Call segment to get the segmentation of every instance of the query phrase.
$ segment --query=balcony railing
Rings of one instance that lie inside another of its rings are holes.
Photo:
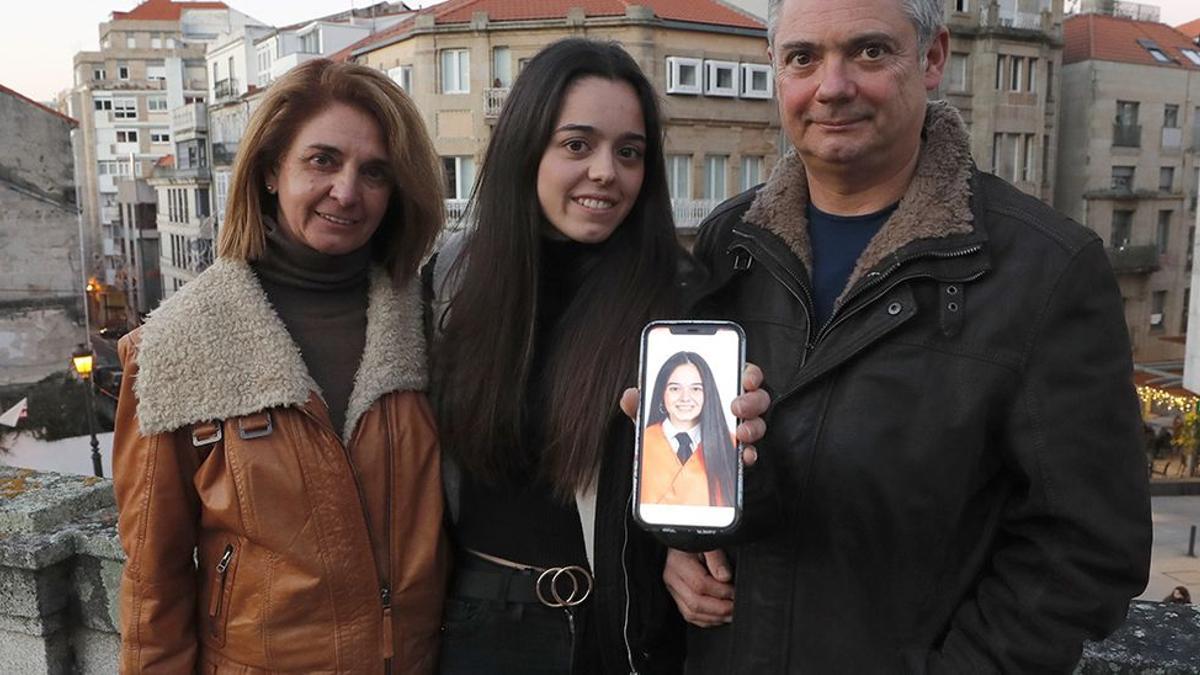
[[[466,225],[464,221],[466,214],[466,208],[468,204],[468,200],[464,199],[446,199],[444,202],[446,214],[446,224],[449,229],[460,229]]]
[[[1141,125],[1133,124],[1123,124],[1119,123],[1114,125],[1113,130],[1113,146],[1118,147],[1140,147],[1141,143]]]
[[[498,117],[510,90],[509,88],[489,88],[484,90],[485,104],[485,118],[490,119],[494,119]]]
[[[675,225],[677,230],[688,232],[694,232],[706,216],[724,200],[705,199],[701,200],[683,199],[672,199],[672,206]]]
[[[1160,265],[1157,247],[1153,244],[1145,245],[1125,246],[1106,250],[1113,269],[1116,274],[1147,274],[1158,270]]]
[[[205,103],[194,103],[175,108],[172,112],[172,132],[176,137],[191,132],[200,132],[207,131],[208,125],[208,118]]]
[[[223,100],[237,97],[239,94],[237,80],[232,78],[222,80],[218,80],[214,86],[214,95],[217,100]]]

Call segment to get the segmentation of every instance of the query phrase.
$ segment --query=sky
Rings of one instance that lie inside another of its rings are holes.
[[[114,11],[128,11],[138,4],[138,0],[7,0],[0,12],[0,83],[38,101],[51,101],[56,93],[72,86],[72,61],[75,52],[99,50],[98,26]],[[374,0],[225,0],[228,5],[269,25],[282,26],[356,7],[372,5]],[[1195,0],[1157,0],[1148,4],[1158,4],[1162,9],[1161,20],[1170,25],[1177,25],[1200,17],[1200,7]],[[409,0],[410,7],[437,4],[438,0]]]

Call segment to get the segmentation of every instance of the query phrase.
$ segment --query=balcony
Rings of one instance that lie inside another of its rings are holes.
[[[1133,124],[1123,124],[1119,123],[1113,125],[1113,147],[1141,147],[1141,125]]]
[[[212,143],[211,147],[212,159],[213,166],[232,166],[235,159],[238,143],[225,142],[223,143]]]
[[[446,215],[446,227],[451,230],[461,229],[466,226],[465,219],[467,206],[469,200],[463,199],[445,199],[444,204]]]
[[[183,139],[179,137],[200,132],[207,132],[208,126],[208,119],[205,103],[194,103],[175,108],[172,112],[172,134],[177,141]]]
[[[1152,244],[1148,245],[1125,246],[1118,248],[1108,248],[1107,253],[1114,272],[1118,274],[1148,274],[1158,270],[1160,266],[1157,247]]]
[[[153,175],[153,179],[160,179],[178,182],[188,181],[203,182],[208,182],[211,178],[211,169],[207,166],[196,166],[198,167],[174,168],[156,168]]]
[[[702,221],[723,200],[705,199],[701,200],[685,199],[672,199],[672,210],[677,231],[688,232],[695,232]]]
[[[217,101],[221,101],[236,98],[240,93],[238,89],[237,79],[231,78],[216,81],[214,88],[214,96]]]
[[[503,105],[509,93],[510,88],[489,88],[484,90],[485,104],[484,114],[486,119],[491,120],[497,119],[503,107]]]

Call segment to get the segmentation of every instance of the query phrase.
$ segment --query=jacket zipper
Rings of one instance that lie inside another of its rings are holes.
[[[385,632],[383,643],[385,672],[390,674],[392,653],[394,648],[391,627],[392,618],[391,601],[391,592],[386,579],[386,575],[380,571],[379,562],[375,557],[374,547],[370,540],[371,525],[370,516],[364,489],[361,480],[352,460],[347,445],[319,418],[306,407],[301,407],[302,413],[315,423],[321,431],[332,438],[341,450],[349,468],[358,494],[360,509],[364,519],[368,537],[368,544],[375,566],[377,584],[381,603],[382,621]],[[386,545],[390,548],[390,537]]]
[[[217,586],[210,601],[209,613],[210,621],[210,630],[213,636],[218,636],[218,631],[216,619],[220,614],[223,603],[223,596],[225,591],[228,568],[234,554],[234,548],[232,544],[227,544],[220,560],[215,568],[218,581]]]
[[[385,493],[385,521],[384,526],[385,550],[385,563],[380,594],[384,634],[383,638],[385,661],[385,675],[390,675],[392,671],[392,660],[394,656],[394,640],[390,582],[390,576],[392,568],[392,529],[393,525],[392,496],[394,472],[393,461],[393,437],[390,417],[386,410],[382,410],[385,430],[385,468],[387,475]]]

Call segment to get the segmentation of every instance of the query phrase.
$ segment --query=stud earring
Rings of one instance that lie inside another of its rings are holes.
[[[274,194],[276,189],[274,185],[270,184],[267,184],[266,187],[267,192],[271,194]]]

